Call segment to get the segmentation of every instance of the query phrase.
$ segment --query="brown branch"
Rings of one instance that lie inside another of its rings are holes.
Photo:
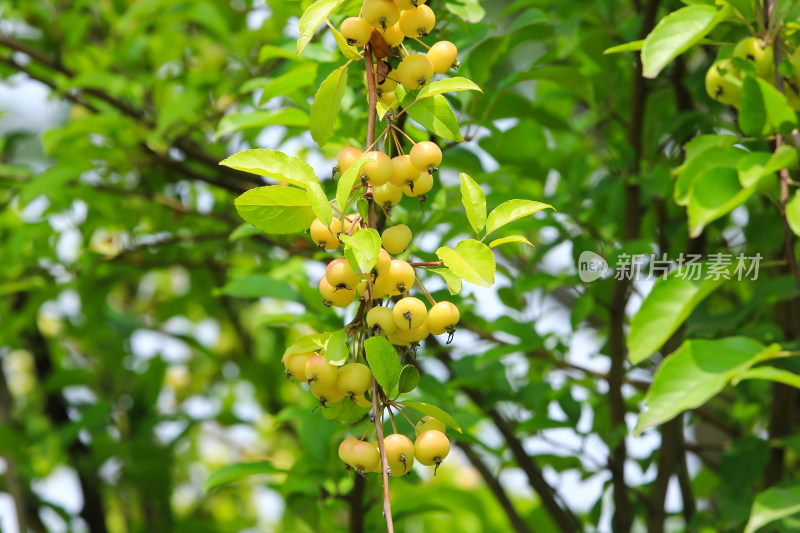
[[[443,261],[437,261],[433,262],[413,263],[408,263],[413,267],[426,267],[441,266],[443,265]]]

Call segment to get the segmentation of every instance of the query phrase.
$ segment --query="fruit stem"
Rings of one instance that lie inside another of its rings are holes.
[[[393,430],[395,434],[398,433],[395,417],[391,409],[391,407],[387,407],[387,411],[388,411],[392,426]]]
[[[418,38],[412,38],[427,49],[430,50],[431,47],[426,44]]]
[[[397,126],[393,123],[390,123],[390,127],[399,132],[409,140],[412,144],[412,145],[416,145],[416,142],[407,134],[401,128]]]
[[[439,266],[443,266],[443,261],[437,261],[435,262],[430,262],[412,263],[408,263],[413,267],[428,267]]]
[[[415,279],[415,283],[425,296],[428,300],[432,306],[436,305],[436,301],[435,300],[430,293],[418,279]]]

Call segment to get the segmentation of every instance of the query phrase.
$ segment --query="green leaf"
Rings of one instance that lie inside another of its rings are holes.
[[[350,236],[343,233],[340,236],[341,242],[345,245],[344,252],[345,257],[352,268],[359,274],[366,274],[370,272],[376,264],[381,248],[381,241],[380,236],[376,230],[372,229],[363,229]]]
[[[345,329],[342,329],[332,333],[325,343],[323,349],[326,360],[333,365],[340,366],[346,363],[349,357],[349,350],[347,344],[347,335]]]
[[[659,279],[655,284],[631,322],[627,343],[629,360],[633,364],[637,364],[646,359],[659,349],[689,316],[699,303],[726,281],[723,277],[719,280],[708,279],[693,280],[689,274],[679,278],[679,271],[674,271],[665,279]]]
[[[418,386],[420,379],[420,375],[418,369],[413,365],[408,364],[403,366],[400,374],[398,388],[400,394],[413,391]]]
[[[715,174],[724,173],[726,168],[736,170],[740,160],[746,156],[747,152],[739,148],[731,146],[727,146],[723,144],[729,142],[727,138],[718,139],[719,144],[710,143],[703,143],[702,149],[695,145],[691,151],[687,143],[687,162],[675,172],[678,177],[675,184],[674,197],[676,204],[684,206],[689,205],[694,184],[698,177],[708,173]]]
[[[278,151],[267,149],[250,149],[235,154],[222,161],[220,165],[271,178],[298,186],[305,189],[308,183],[319,183],[318,179],[310,165],[300,158],[290,156]]]
[[[300,126],[307,126],[309,119],[307,114],[299,109],[295,108],[285,108],[276,110],[265,110],[246,113],[236,113],[227,115],[222,118],[213,139],[217,140],[221,137],[228,134],[245,129],[256,128],[262,128],[269,125]]]
[[[307,188],[308,199],[317,218],[327,226],[330,226],[333,216],[333,211],[328,199],[319,182],[309,182]]]
[[[449,2],[445,3],[445,8],[466,22],[472,24],[476,24],[482,20],[486,13],[482,6],[479,4],[479,0],[459,0],[459,2]]]
[[[796,191],[791,200],[787,203],[786,210],[786,216],[790,227],[796,235],[800,236],[800,191]]]
[[[308,7],[301,17],[298,25],[300,36],[297,42],[297,55],[300,55],[304,49],[312,39],[317,29],[333,11],[337,7],[345,0],[318,0]]]
[[[511,243],[518,243],[525,244],[529,246],[534,247],[534,246],[528,239],[523,236],[517,235],[502,238],[491,241],[489,247],[493,249],[501,245]]]
[[[438,249],[436,253],[439,258],[450,271],[457,276],[476,285],[488,287],[494,283],[494,279],[496,267],[494,255],[489,247],[473,238],[461,242],[456,246],[455,250],[445,246]]]
[[[215,295],[224,295],[242,298],[252,298],[269,297],[281,300],[296,301],[300,301],[300,296],[294,288],[289,284],[283,281],[277,280],[262,274],[251,274],[246,276],[228,281],[224,287],[215,291]]]
[[[762,136],[773,132],[788,133],[797,126],[797,119],[795,111],[790,107],[784,95],[766,81],[747,75],[742,82],[742,102],[739,115],[739,125],[745,135],[754,136]]]
[[[450,92],[463,91],[474,91],[483,92],[479,86],[470,80],[462,77],[455,77],[453,78],[448,78],[433,82],[425,86],[419,90],[416,96],[417,101],[438,95]]]
[[[344,424],[355,424],[364,418],[370,410],[369,408],[361,407],[356,404],[350,399],[346,397],[342,400],[334,404],[329,404],[320,410],[324,419],[335,420]]]
[[[310,124],[310,129],[313,139],[321,146],[325,145],[331,137],[347,84],[347,64],[334,71],[324,80],[316,94],[311,107]]]
[[[498,229],[516,220],[536,213],[545,209],[551,209],[555,210],[551,205],[536,201],[516,199],[505,202],[497,207],[489,214],[487,222],[487,236]]]
[[[754,533],[762,527],[775,521],[800,513],[800,481],[795,481],[790,483],[772,487],[761,493],[756,497],[752,507],[749,520],[743,533]]]
[[[206,493],[224,485],[237,482],[245,478],[256,475],[286,473],[286,470],[279,469],[267,462],[263,462],[240,463],[231,464],[224,466],[213,473],[207,478],[203,484],[203,488]]]
[[[358,199],[356,202],[357,211],[363,220],[369,220],[369,204],[367,200],[363,197]]]
[[[401,365],[399,356],[388,340],[383,337],[373,337],[367,339],[364,343],[367,361],[376,381],[388,395],[397,384],[401,373]]]
[[[486,199],[484,194],[478,183],[473,180],[468,174],[460,173],[462,201],[470,224],[477,234],[484,229],[486,225],[487,214],[486,205]]]
[[[362,159],[355,163],[343,174],[341,176],[337,185],[336,202],[340,211],[345,209],[353,187],[359,179],[363,166],[369,162],[369,159]]]
[[[772,176],[777,172],[783,169],[790,168],[796,168],[798,165],[798,156],[797,149],[784,144],[773,153],[767,152],[754,152],[746,155],[738,162],[737,169],[739,176],[739,181],[742,187],[750,187],[759,184],[762,179]]]
[[[756,379],[761,380],[765,380],[782,383],[796,388],[800,388],[800,375],[789,371],[771,366],[759,366],[761,367],[752,368],[738,376],[732,383],[734,385],[743,380]]]
[[[463,433],[461,428],[449,414],[440,408],[436,406],[421,402],[413,401],[402,401],[402,405],[416,410],[424,414],[429,415],[439,420],[458,432]]]
[[[698,237],[709,223],[722,217],[744,203],[755,191],[755,186],[742,189],[737,170],[719,168],[697,177],[692,185],[687,212],[689,221],[689,233],[692,238]]]
[[[666,65],[703,38],[727,15],[727,10],[718,11],[714,6],[706,5],[694,5],[685,7],[673,12],[661,19],[652,32],[645,38],[642,48],[641,56],[643,67],[643,75],[647,78],[655,78]]]
[[[240,239],[258,235],[261,235],[262,232],[257,228],[247,223],[242,223],[230,234],[228,240],[232,242]]]
[[[458,295],[462,289],[462,280],[447,268],[439,268],[437,269],[427,269],[427,271],[435,273],[443,278],[451,295]]]
[[[444,139],[460,142],[463,141],[460,131],[457,119],[445,97],[441,95],[437,95],[418,101],[412,107],[404,100],[403,104],[411,118],[432,133]]]
[[[699,407],[721,391],[734,377],[747,370],[754,364],[778,351],[780,346],[774,345],[766,348],[760,343],[752,339],[743,337],[731,337],[718,340],[692,340],[684,342],[679,349],[665,359],[656,372],[653,381],[644,399],[645,411],[640,415],[635,434],[639,434],[646,429],[667,422],[683,411]]]
[[[330,29],[335,39],[340,50],[347,59],[354,60],[359,60],[363,59],[358,50],[355,46],[348,45],[346,40],[339,30],[332,26],[331,25]]]
[[[329,332],[325,332],[304,336],[296,339],[283,353],[282,360],[288,356],[295,353],[304,353],[322,350],[326,345],[333,333]]]
[[[635,51],[639,51],[643,48],[644,40],[639,40],[611,47],[602,52],[606,55],[618,53],[630,52]]]
[[[296,188],[277,186],[268,186],[251,189],[235,199],[235,205],[239,214],[244,220],[268,234],[288,234],[306,231],[316,217],[305,191]]]

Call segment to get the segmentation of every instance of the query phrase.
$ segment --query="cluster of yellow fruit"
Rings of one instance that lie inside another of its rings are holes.
[[[313,396],[319,400],[323,407],[336,403],[348,398],[360,407],[371,407],[371,402],[365,398],[365,394],[371,385],[372,373],[366,365],[359,363],[349,363],[340,367],[330,364],[324,357],[313,352],[291,354],[285,357],[283,361],[286,377],[302,382],[308,382]]]
[[[434,475],[439,466],[449,453],[450,449],[450,443],[445,433],[445,424],[439,420],[426,415],[415,427],[416,439],[413,443],[406,435],[396,433],[386,436],[383,441],[389,470],[388,474],[396,477],[410,472],[415,460],[424,466],[435,466]],[[379,452],[377,444],[353,438],[347,438],[340,444],[338,452],[340,459],[348,466],[354,469],[358,473],[363,475],[370,472],[381,473],[382,469]]]
[[[742,73],[736,66],[736,59],[751,62],[758,77],[773,85],[776,83],[774,50],[772,45],[757,37],[750,37],[742,40],[735,46],[732,57],[716,61],[707,72],[705,80],[705,86],[708,93],[712,98],[722,103],[738,107],[742,102]],[[794,68],[794,75],[783,79],[783,91],[790,106],[796,109],[800,109],[800,63],[793,55],[791,62]]]

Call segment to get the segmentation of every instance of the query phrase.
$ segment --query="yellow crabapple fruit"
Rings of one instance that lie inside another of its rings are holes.
[[[395,2],[401,10],[413,10],[417,8],[417,7],[426,3],[426,0],[394,0]]]
[[[399,23],[397,23],[389,27],[383,32],[383,36],[385,41],[388,46],[392,47],[396,47],[400,45],[404,40],[405,36],[400,28]]]
[[[327,250],[333,250],[339,247],[340,243],[338,239],[338,235],[341,231],[342,226],[340,220],[334,217],[330,226],[327,226],[318,219],[313,220],[310,228],[310,232],[312,240],[319,248]]]
[[[351,448],[355,443],[359,442],[359,440],[351,437],[348,437],[341,442],[338,449],[338,455],[341,461],[347,464],[349,463],[349,452]]]
[[[378,77],[375,73],[376,85],[376,89],[378,90],[378,94],[380,97],[382,93],[393,92],[397,86],[398,82],[387,77],[383,79],[383,83],[377,83]],[[368,77],[366,71],[364,74],[364,84],[368,89]]]
[[[363,153],[358,148],[348,147],[341,150],[337,158],[338,169],[340,173],[344,174],[349,168],[363,157]]]
[[[357,286],[356,291],[359,296],[364,296],[366,292],[367,280],[361,280]]]
[[[405,297],[397,302],[393,309],[393,317],[399,329],[406,331],[412,331],[422,326],[427,321],[427,309],[424,302],[414,297]]]
[[[371,384],[372,373],[366,365],[359,363],[349,363],[339,368],[337,383],[338,388],[351,398],[364,394],[370,388]]]
[[[707,72],[705,79],[705,85],[708,95],[718,101],[725,104],[737,106],[741,104],[742,99],[741,90],[741,85],[735,77],[737,71],[733,66],[730,59],[724,59],[714,63]],[[724,76],[727,72],[728,76]]]
[[[402,155],[392,158],[393,172],[391,179],[391,183],[398,187],[403,187],[411,184],[419,175],[420,171],[411,163],[411,159],[409,155]]]
[[[764,41],[757,37],[750,37],[742,40],[735,47],[733,53],[733,57],[750,61],[755,65],[758,76],[774,84],[775,80],[774,69],[775,65],[774,60],[774,51],[772,45],[767,45]]]
[[[396,186],[391,183],[386,183],[386,184],[373,188],[373,199],[375,203],[384,208],[389,209],[400,202],[403,196],[403,192],[401,188]]]
[[[421,172],[433,173],[437,171],[443,157],[441,150],[437,144],[430,141],[424,141],[415,144],[409,154],[410,160],[412,165]]]
[[[409,90],[416,90],[428,84],[433,76],[433,65],[426,55],[420,54],[410,54],[403,59],[396,70],[395,78],[405,88]]]
[[[389,288],[389,294],[393,296],[401,295],[410,290],[416,279],[414,270],[409,263],[401,260],[392,260],[388,271],[386,275],[386,282]]]
[[[316,382],[320,385],[325,386],[335,385],[337,380],[339,371],[338,367],[332,365],[321,355],[315,355],[308,360],[305,366],[305,374],[308,382],[312,383]]]
[[[364,408],[368,408],[372,407],[372,402],[366,398],[367,397],[363,394],[359,395],[354,396],[356,397],[351,398],[357,406]]]
[[[377,306],[379,307],[374,307],[367,312],[366,318],[367,324],[371,331],[375,334],[392,335],[397,329],[397,325],[394,320],[393,311],[387,307]]]
[[[355,290],[335,287],[328,282],[327,278],[323,276],[319,284],[319,291],[323,298],[323,303],[328,307],[333,307],[344,308],[354,301],[355,297]]]
[[[388,228],[382,233],[381,240],[384,248],[391,254],[399,254],[405,251],[408,247],[412,239],[412,233],[409,227],[404,224],[399,224]]]
[[[393,170],[391,158],[383,152],[372,151],[363,155],[370,160],[362,169],[362,176],[366,177],[368,183],[373,186],[379,186],[385,184],[390,180]]]
[[[359,441],[350,446],[348,455],[350,460],[349,465],[361,473],[373,471],[380,462],[380,455],[377,448],[373,445],[367,442]]]
[[[389,253],[383,248],[381,248],[376,264],[373,268],[372,272],[374,280],[377,276],[381,276],[388,273],[391,267],[392,259]]]
[[[450,450],[450,443],[445,434],[437,430],[429,430],[418,436],[414,444],[415,457],[418,462],[426,466],[430,466],[435,465],[437,469],[440,464],[447,456]]]
[[[440,74],[446,73],[449,69],[457,66],[457,61],[458,49],[451,41],[439,41],[428,50],[427,55],[434,67],[434,72]]]
[[[398,100],[397,96],[395,91],[383,91],[380,95],[378,101],[388,107],[392,107]]]
[[[369,42],[372,32],[372,28],[367,21],[360,17],[349,17],[343,21],[340,30],[348,45],[361,47]]]
[[[446,332],[450,333],[454,331],[455,326],[458,322],[460,318],[460,313],[457,306],[448,301],[443,301],[435,304],[428,312],[428,321],[431,331],[435,335],[440,335]]]
[[[414,461],[414,446],[411,440],[407,436],[395,433],[384,437],[384,447],[388,463],[392,476],[397,476],[409,473]]]
[[[311,392],[314,397],[319,400],[322,405],[325,406],[330,403],[337,403],[344,399],[346,395],[335,383],[332,385],[323,385],[315,381],[310,383]]]
[[[393,338],[401,342],[395,344],[404,346],[415,345],[426,339],[430,334],[430,329],[426,320],[422,325],[413,330],[407,331],[401,328],[398,328],[393,337]]]
[[[305,366],[308,360],[315,355],[312,351],[305,353],[296,353],[288,355],[283,361],[286,369],[285,374],[287,378],[292,378],[302,382],[307,381],[307,378],[305,374]]]
[[[366,0],[363,5],[363,17],[369,25],[383,32],[398,22],[400,15],[400,8],[391,0]]]
[[[345,290],[354,291],[360,280],[360,275],[354,271],[346,259],[335,259],[329,263],[326,269],[325,277],[329,284],[337,290]]]
[[[436,430],[442,433],[445,433],[446,429],[445,423],[429,415],[426,415],[416,424],[415,429],[416,433],[420,435],[427,431]]]
[[[402,189],[404,194],[410,197],[419,197],[423,196],[432,190],[434,182],[432,175],[426,172],[422,172],[418,176],[411,184],[403,187]]]
[[[424,4],[413,10],[405,10],[400,13],[399,24],[401,30],[406,37],[411,38],[425,37],[434,29],[436,21],[436,16],[431,8]]]
[[[390,279],[386,276],[378,276],[373,283],[372,296],[373,299],[381,299],[385,297],[390,295],[392,286],[390,283]]]

